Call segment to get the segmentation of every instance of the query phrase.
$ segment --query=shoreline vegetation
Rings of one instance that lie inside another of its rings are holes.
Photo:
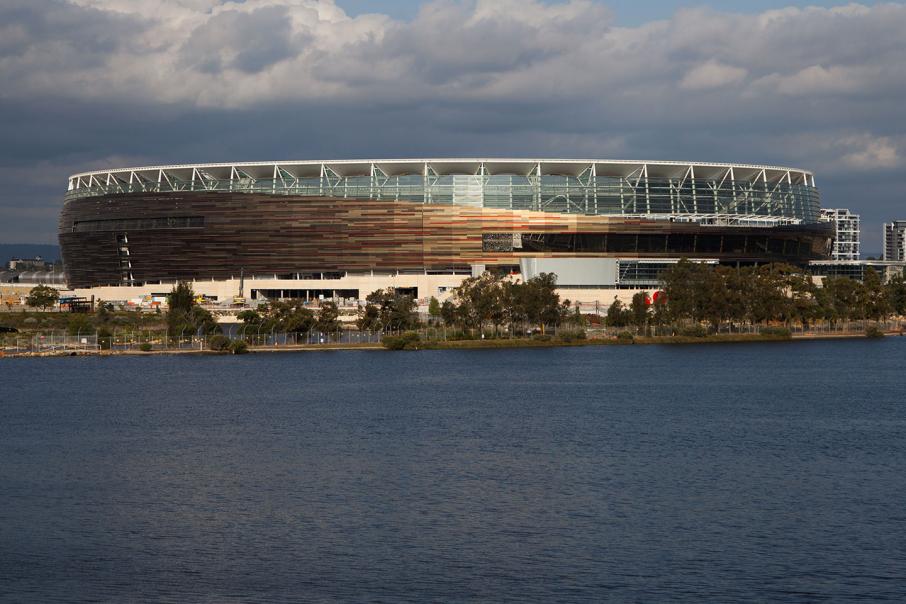
[[[137,349],[118,350],[102,349],[56,350],[0,353],[0,358],[91,356],[149,356],[172,355],[222,355],[227,354],[332,351],[375,351],[474,350],[608,346],[647,345],[677,345],[768,343],[842,339],[873,339],[888,336],[906,336],[906,331],[897,330],[877,333],[870,330],[863,331],[787,333],[732,333],[710,334],[701,337],[680,335],[664,336],[601,337],[581,339],[567,339],[553,338],[547,339],[525,338],[446,340],[429,340],[411,339],[403,345],[384,339],[380,342],[366,343],[281,344],[247,346],[240,352],[228,348],[217,350],[202,346],[195,348]]]
[[[554,274],[543,274],[523,282],[510,275],[489,272],[466,279],[443,304],[432,296],[425,315],[419,314],[415,298],[393,289],[372,291],[355,312],[354,322],[341,321],[342,310],[333,301],[323,300],[313,309],[300,300],[273,301],[238,313],[239,322],[225,334],[210,309],[204,307],[187,283],[178,283],[168,297],[168,311],[145,312],[122,309],[101,300],[93,313],[15,312],[0,313],[0,356],[55,356],[77,354],[134,354],[189,353],[236,354],[296,350],[379,349],[395,350],[513,348],[642,344],[743,343],[850,337],[874,338],[904,333],[906,310],[906,280],[898,275],[885,283],[870,268],[861,282],[846,278],[826,279],[820,284],[800,269],[784,264],[728,268],[683,260],[659,275],[664,287],[656,292],[638,291],[627,305],[615,298],[603,315],[582,313],[579,306],[560,298]],[[46,311],[58,302],[52,289],[38,285],[29,296],[29,305]]]

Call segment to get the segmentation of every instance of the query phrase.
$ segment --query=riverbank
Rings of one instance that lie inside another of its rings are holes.
[[[794,341],[865,338],[869,337],[863,332],[829,334],[817,333],[806,333],[790,335],[772,334],[716,334],[699,337],[677,335],[673,336],[635,336],[631,339],[627,338],[603,338],[579,339],[567,341],[555,339],[548,340],[522,339],[440,341],[418,342],[415,349],[436,350],[440,349],[529,348],[595,346],[658,345],[732,344],[737,343],[788,342]],[[899,332],[891,332],[884,335],[893,336],[904,335]]]
[[[855,339],[868,337],[864,332],[812,333],[807,332],[789,335],[783,334],[714,334],[701,337],[687,336],[645,336],[574,339],[552,338],[548,339],[526,338],[472,340],[429,340],[412,342],[405,350],[450,350],[571,347],[649,345],[741,344],[747,343],[782,342],[810,340]],[[170,349],[157,350],[59,350],[35,352],[0,352],[0,358],[82,356],[125,356],[194,355],[221,355],[226,353],[202,349]],[[248,347],[248,353],[311,352],[317,351],[388,350],[382,343],[331,343],[327,344],[294,344]],[[885,336],[903,336],[902,332],[887,332]]]

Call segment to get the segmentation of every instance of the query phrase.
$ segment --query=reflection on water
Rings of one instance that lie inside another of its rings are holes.
[[[906,373],[902,369],[906,339],[727,346],[605,347],[498,351],[330,352],[224,357],[9,359],[0,362],[0,601],[113,601],[486,600],[793,601],[906,598],[906,478]]]

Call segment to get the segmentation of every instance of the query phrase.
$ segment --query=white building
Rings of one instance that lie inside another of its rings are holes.
[[[835,227],[835,234],[833,242],[832,255],[832,260],[859,260],[861,252],[860,229],[860,216],[852,213],[846,208],[832,209],[821,209],[821,215],[823,219],[833,223]]]
[[[898,261],[906,261],[906,220],[894,220],[893,222],[885,223],[883,229],[883,260]]]

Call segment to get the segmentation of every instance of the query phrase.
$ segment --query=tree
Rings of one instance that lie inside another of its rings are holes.
[[[455,305],[452,301],[448,299],[441,306],[440,313],[441,317],[445,324],[451,326],[455,324],[457,320],[457,310]]]
[[[866,269],[863,280],[863,285],[865,289],[865,316],[870,319],[879,320],[886,318],[890,313],[892,309],[887,289],[882,282],[880,276],[872,267]]]
[[[323,301],[320,305],[316,326],[319,331],[326,333],[337,332],[341,326],[338,319],[339,315],[339,311],[335,302],[331,301]]]
[[[817,289],[812,280],[811,276],[798,272],[788,274],[787,280],[791,301],[791,318],[800,321],[806,329],[813,321],[821,318],[821,313],[815,293]]]
[[[815,315],[816,319],[822,319],[828,321],[832,324],[838,319],[831,290],[828,286],[829,279],[824,279],[822,286],[814,289],[813,294],[813,298],[815,306]]]
[[[366,303],[365,313],[369,312],[368,305],[372,306],[376,311],[378,322],[372,324],[372,329],[380,328],[387,329],[412,329],[418,327],[419,322],[414,298],[400,293],[393,288],[387,288],[372,292],[366,298]]]
[[[96,305],[95,317],[98,323],[104,324],[109,322],[112,318],[112,312],[114,308],[112,303],[106,302],[99,300]]]
[[[888,299],[890,303],[892,311],[898,316],[902,316],[906,315],[906,280],[902,274],[892,277],[887,285],[888,295]]]
[[[431,318],[433,322],[438,322],[437,321],[441,316],[441,306],[438,300],[433,295],[430,299],[428,307],[428,313]]]
[[[652,294],[652,308],[653,310],[651,320],[655,325],[667,325],[670,321],[666,295],[662,292],[659,291]]]
[[[380,313],[379,307],[371,303],[367,303],[364,307],[359,306],[356,324],[359,330],[376,330],[381,328]]]
[[[389,325],[391,329],[403,330],[419,328],[419,320],[417,312],[417,305],[415,300],[412,296],[396,293],[393,297],[392,301]]]
[[[495,329],[505,320],[506,302],[508,291],[504,284],[503,279],[489,272],[485,272],[480,276],[465,279],[460,286],[455,289],[454,298],[461,320],[469,327],[480,329],[487,323],[491,323]]]
[[[189,283],[179,282],[168,295],[168,308],[167,317],[168,335],[173,336],[194,335],[198,333],[219,333],[221,328],[211,313],[195,303],[195,295]]]
[[[537,325],[543,334],[546,326],[556,326],[562,322],[564,315],[564,310],[561,305],[559,294],[556,293],[556,275],[552,273],[542,273],[537,276],[513,287],[509,304],[514,306],[515,315]]]
[[[630,317],[630,313],[616,296],[609,307],[605,319],[605,324],[610,327],[626,327],[629,323]]]
[[[845,277],[825,278],[823,286],[826,293],[825,302],[828,306],[825,312],[835,319],[850,320],[857,320],[865,318],[866,302],[865,288],[862,283]]]
[[[241,321],[246,325],[259,325],[262,321],[262,317],[258,312],[248,309],[250,310],[243,310],[237,314],[237,318]]]
[[[693,318],[696,322],[707,321],[716,329],[721,323],[727,319],[730,313],[729,295],[727,289],[726,272],[707,265],[700,265],[698,279],[694,285],[694,309]]]
[[[696,312],[695,283],[701,280],[702,265],[694,263],[683,257],[679,262],[663,272],[662,277],[664,285],[664,291],[667,297],[669,312],[674,320],[693,319]]]
[[[727,320],[737,323],[742,323],[749,320],[749,301],[751,294],[751,278],[752,272],[750,268],[726,268],[722,275],[724,281],[725,311]]]
[[[183,282],[179,282],[167,296],[169,310],[188,313],[195,304],[195,295],[191,286],[187,283]]]
[[[586,326],[587,322],[586,318],[582,315],[580,302],[576,301],[573,314],[571,319],[573,324],[578,328],[582,328]],[[569,302],[567,300],[565,305],[569,306]]]
[[[782,263],[745,268],[715,267],[683,259],[662,274],[668,314],[671,321],[691,320],[697,322],[708,321],[715,329],[725,322],[801,321],[805,325],[812,320],[840,313],[838,296],[841,292],[826,291],[819,294],[810,277],[797,267]],[[857,301],[848,299],[844,305],[852,309]],[[857,295],[858,291],[848,291],[847,296]],[[663,315],[657,322],[664,321]],[[834,284],[829,281],[831,290]],[[848,284],[840,287],[849,288]]]
[[[26,304],[30,307],[41,307],[43,311],[49,306],[55,305],[59,299],[59,294],[57,290],[45,285],[38,285],[31,289],[26,299]]]
[[[648,292],[642,291],[633,295],[629,311],[632,324],[636,326],[641,331],[647,326],[649,319],[649,301]]]
[[[303,302],[296,300],[287,300],[285,301],[275,301],[269,304],[267,312],[263,319],[261,326],[265,331],[272,331],[294,333],[306,333],[315,327],[316,320],[313,312],[304,306]]]

